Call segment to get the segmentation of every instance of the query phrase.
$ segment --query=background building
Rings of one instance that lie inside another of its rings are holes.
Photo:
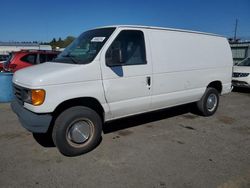
[[[8,55],[10,52],[24,50],[52,50],[51,46],[49,45],[42,45],[38,43],[27,43],[11,42],[0,42],[0,55]]]
[[[232,51],[233,58],[234,64],[236,64],[248,57],[250,57],[250,41],[246,41],[248,42],[230,42],[230,44]]]

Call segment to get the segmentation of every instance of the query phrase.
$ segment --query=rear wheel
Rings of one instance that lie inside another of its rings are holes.
[[[218,107],[219,103],[219,95],[218,91],[214,88],[207,88],[203,96],[200,101],[197,102],[197,106],[200,113],[204,116],[209,116],[213,115],[216,111]]]
[[[55,122],[52,135],[53,140],[55,144],[61,153],[67,156],[74,156],[82,154],[90,151],[96,147],[101,137],[102,129],[102,122],[100,116],[93,110],[89,108],[81,106],[75,106],[77,107],[72,107],[66,110],[59,115]]]

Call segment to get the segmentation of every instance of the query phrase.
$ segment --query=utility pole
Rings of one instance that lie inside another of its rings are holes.
[[[236,43],[237,35],[237,31],[238,23],[238,19],[236,19],[235,27],[234,34],[234,40]]]

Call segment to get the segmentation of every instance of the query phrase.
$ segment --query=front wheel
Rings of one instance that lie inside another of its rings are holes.
[[[100,140],[102,131],[102,122],[100,116],[93,110],[89,108],[81,106],[76,106],[68,109],[61,113],[56,120],[53,128],[52,137],[55,144],[61,153],[67,156],[75,156],[86,153],[90,151],[96,147]]]
[[[197,106],[200,113],[204,116],[209,116],[213,115],[216,111],[218,107],[219,103],[219,95],[218,91],[214,88],[207,88],[203,96],[200,101],[197,102]]]

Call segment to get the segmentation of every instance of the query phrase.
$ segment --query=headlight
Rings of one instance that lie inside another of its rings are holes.
[[[45,90],[41,89],[32,89],[30,90],[25,90],[25,92],[23,92],[23,97],[22,97],[24,102],[31,104],[35,106],[39,106],[39,105],[43,104],[43,101],[44,103],[46,93]]]

